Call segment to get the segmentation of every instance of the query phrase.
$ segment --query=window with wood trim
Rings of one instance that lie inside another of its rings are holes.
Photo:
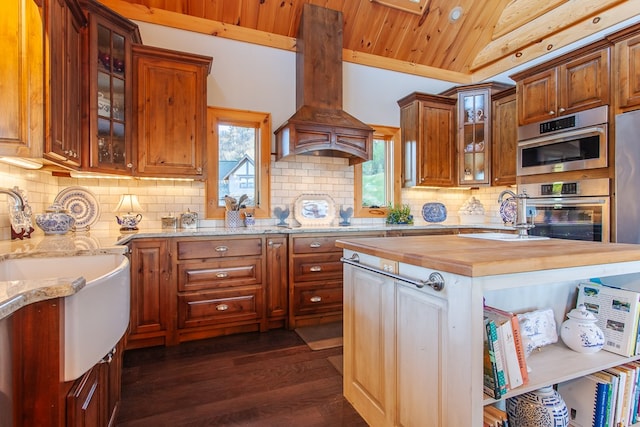
[[[207,138],[207,157],[208,177],[206,183],[206,219],[219,219],[224,218],[226,194],[239,200],[242,195],[248,195],[243,208],[260,218],[270,218],[270,150],[271,118],[269,113],[256,112],[208,107],[207,118],[208,133]]]
[[[400,129],[394,127],[372,126],[374,133],[373,159],[369,161],[354,166],[354,217],[378,217],[382,218],[386,217],[389,204],[399,204],[401,197],[400,174],[401,168],[400,164],[401,158]]]

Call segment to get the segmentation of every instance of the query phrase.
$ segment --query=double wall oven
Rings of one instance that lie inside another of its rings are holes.
[[[608,107],[604,106],[551,120],[522,126],[518,130],[517,170],[518,178],[527,177],[526,184],[518,184],[518,193],[525,192],[528,196],[528,221],[536,225],[528,234],[565,239],[608,242],[610,233],[610,182],[608,178],[596,178],[567,180],[564,172],[603,168],[608,167]]]

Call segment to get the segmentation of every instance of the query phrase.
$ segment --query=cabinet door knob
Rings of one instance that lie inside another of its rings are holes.
[[[309,246],[312,248],[317,248],[321,247],[321,243],[317,242],[312,242]]]
[[[225,278],[229,277],[229,274],[226,272],[220,272],[216,274],[216,277],[219,278]]]
[[[322,297],[318,296],[313,296],[308,300],[313,303],[317,303],[322,301]]]
[[[229,306],[226,304],[220,304],[216,306],[216,310],[219,311],[225,311],[229,309]]]
[[[133,167],[133,164],[131,163],[127,163],[126,167],[130,169],[134,168]]]
[[[552,110],[547,114],[551,115],[555,115],[555,111]]]
[[[310,271],[313,272],[320,272],[322,271],[322,267],[320,266],[312,266],[311,268],[310,266]]]
[[[559,113],[562,113],[566,111],[565,108],[561,108],[563,107],[559,108]]]
[[[215,249],[216,252],[224,252],[228,251],[228,247],[226,246],[217,246]]]

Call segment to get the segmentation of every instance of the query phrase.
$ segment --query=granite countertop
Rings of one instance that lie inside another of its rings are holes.
[[[518,241],[501,241],[470,238],[457,235],[441,235],[437,236],[418,236],[358,239],[346,237],[335,242],[338,247],[413,265],[473,277],[526,272],[550,269],[635,261],[640,261],[640,245],[612,243],[591,242],[557,239]]]

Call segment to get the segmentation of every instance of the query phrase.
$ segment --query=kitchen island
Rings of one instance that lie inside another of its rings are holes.
[[[623,284],[640,291],[640,245],[582,242],[556,239],[502,240],[482,239],[467,235],[355,239],[340,239],[336,243],[344,252],[344,395],[371,426],[482,426],[483,405],[496,403],[483,393],[483,303],[518,313],[545,308],[553,308],[557,327],[561,324],[569,310],[575,306],[576,284],[595,278]],[[532,354],[527,361],[530,369],[529,383],[509,391],[505,398],[568,380],[632,360],[607,351],[586,355],[574,352],[560,341]]]

